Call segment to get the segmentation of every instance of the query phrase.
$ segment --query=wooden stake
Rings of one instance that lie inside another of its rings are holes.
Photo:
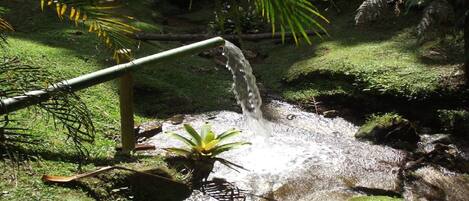
[[[120,106],[121,126],[122,154],[130,154],[130,152],[134,150],[136,141],[135,133],[134,128],[134,122],[133,99],[133,76],[131,72],[127,72],[127,73],[123,75],[120,79]]]

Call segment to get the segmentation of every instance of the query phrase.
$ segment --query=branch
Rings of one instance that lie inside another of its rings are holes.
[[[154,41],[198,41],[208,39],[219,35],[207,34],[166,34],[150,33],[143,32],[137,33],[134,37],[135,39],[145,41],[153,40]],[[276,32],[274,33],[243,34],[239,35],[232,34],[228,35],[221,35],[221,37],[227,40],[236,40],[240,38],[246,41],[256,41],[270,39],[282,39],[282,32]],[[285,38],[293,38],[293,32],[285,32]],[[311,31],[307,31],[307,36],[317,35],[316,32]],[[319,34],[325,34],[327,33],[321,32]]]

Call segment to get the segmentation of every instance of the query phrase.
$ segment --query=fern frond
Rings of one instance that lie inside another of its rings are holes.
[[[54,10],[60,19],[67,19],[73,22],[77,25],[81,24],[87,27],[89,32],[95,33],[99,39],[103,42],[103,44],[114,52],[113,57],[119,64],[122,54],[130,59],[131,55],[131,51],[126,51],[122,52],[123,49],[127,50],[128,49],[135,46],[135,42],[132,37],[136,32],[141,31],[127,22],[134,19],[132,17],[118,14],[114,10],[120,6],[115,3],[105,3],[110,1],[90,0],[41,0],[41,8],[48,7]]]
[[[451,5],[450,4],[447,0],[434,0],[426,7],[423,13],[423,16],[420,22],[417,27],[417,35],[421,38],[423,38],[428,31],[432,28],[436,27],[444,23],[450,22],[454,20],[454,10],[453,10]]]
[[[387,3],[387,0],[365,0],[360,6],[357,10],[357,14],[355,16],[355,24],[357,25],[361,25],[369,23],[377,20],[383,17],[387,11],[388,11],[389,7]]]

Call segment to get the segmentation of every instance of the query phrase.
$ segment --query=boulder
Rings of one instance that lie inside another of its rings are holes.
[[[376,116],[377,115],[372,116],[363,126],[362,125],[355,135],[356,138],[363,140],[368,140],[376,144],[381,144],[390,146],[395,148],[402,149],[415,149],[416,145],[420,138],[417,134],[415,129],[411,122],[399,115],[392,113],[387,113],[387,114]]]

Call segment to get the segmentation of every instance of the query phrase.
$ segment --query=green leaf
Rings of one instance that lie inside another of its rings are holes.
[[[222,145],[219,146],[213,149],[212,154],[212,156],[215,156],[224,152],[231,150],[240,146],[246,145],[250,145],[252,143],[246,142],[232,142],[234,143],[229,143]]]
[[[210,152],[211,152],[214,147],[216,147],[219,142],[219,140],[211,140],[213,141],[209,141],[208,144],[207,142],[203,148],[205,151]]]
[[[178,140],[182,142],[191,147],[193,147],[197,146],[194,142],[190,140],[183,136],[173,132],[168,132],[169,135]]]
[[[211,143],[214,139],[215,141],[216,135],[213,131],[207,131],[209,132],[205,135],[204,142],[203,140],[204,144],[206,144]]]
[[[194,140],[195,144],[197,144],[199,146],[203,145],[202,144],[202,140],[200,135],[195,130],[192,126],[188,124],[184,124],[184,127],[187,132],[188,133],[189,133]]]
[[[221,134],[216,138],[221,141],[222,141],[234,136],[239,134],[242,133],[238,130],[234,129],[230,129],[226,131]]]
[[[211,130],[211,125],[207,123],[206,123],[202,126],[201,131],[201,136],[204,142],[206,141],[205,139],[207,135]]]
[[[164,150],[174,154],[187,157],[188,156],[191,154],[191,151],[185,149],[177,148],[163,148]]]

